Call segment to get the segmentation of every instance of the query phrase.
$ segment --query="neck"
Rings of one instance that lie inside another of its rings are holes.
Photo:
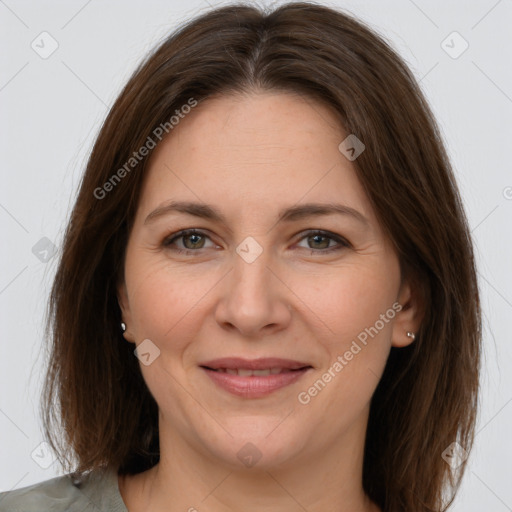
[[[183,438],[161,426],[160,435],[161,462],[150,470],[130,478],[129,484],[126,479],[120,480],[120,490],[131,512],[145,511],[192,512],[207,510],[211,512],[230,512],[235,510],[277,512],[327,512],[379,512],[379,508],[365,496],[362,486],[362,467],[364,443],[364,430],[357,425],[340,438],[338,446],[331,446],[323,451],[315,450],[313,458],[306,448],[293,459],[277,466],[236,467],[221,463],[206,450],[200,453],[195,446],[183,442]]]

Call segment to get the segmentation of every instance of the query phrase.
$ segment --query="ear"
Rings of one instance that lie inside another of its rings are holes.
[[[415,281],[407,279],[401,284],[397,301],[401,308],[396,314],[393,326],[392,335],[392,347],[404,347],[409,345],[415,340],[406,333],[411,332],[417,336],[423,316],[424,306],[423,301],[419,292],[419,284]]]
[[[132,317],[129,303],[127,291],[125,282],[123,281],[118,285],[117,292],[118,303],[121,311],[122,322],[126,325],[126,329],[123,333],[123,337],[130,342],[135,343],[135,338],[131,329],[131,326],[133,326]]]

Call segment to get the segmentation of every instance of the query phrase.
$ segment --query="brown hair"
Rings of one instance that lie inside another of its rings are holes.
[[[455,440],[469,452],[473,439],[477,402],[481,333],[480,307],[473,251],[467,222],[438,127],[413,75],[389,45],[369,28],[340,11],[311,3],[290,3],[268,12],[240,4],[214,9],[184,25],[161,44],[136,70],[110,111],[95,142],[64,239],[62,254],[51,295],[48,314],[49,362],[43,394],[43,423],[47,437],[65,467],[81,472],[107,465],[118,468],[120,473],[139,473],[159,462],[157,406],[144,381],[132,345],[124,341],[119,325],[121,320],[116,288],[123,276],[124,255],[148,158],[141,158],[132,171],[125,164],[177,111],[192,98],[200,102],[215,94],[246,93],[256,89],[290,91],[327,104],[338,115],[345,130],[356,135],[367,147],[354,163],[359,178],[384,229],[399,256],[402,272],[414,278],[424,305],[423,322],[414,342],[408,348],[392,348],[383,376],[372,399],[364,458],[363,485],[366,493],[386,512],[446,510],[460,482],[466,463],[453,471],[440,455]],[[123,167],[126,171],[120,180],[111,179]]]

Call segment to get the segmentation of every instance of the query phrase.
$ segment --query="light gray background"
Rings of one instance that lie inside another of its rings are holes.
[[[210,0],[123,1],[101,2],[97,0],[48,2],[0,0],[1,73],[0,78],[1,167],[0,196],[1,256],[0,290],[1,340],[0,373],[0,490],[23,487],[61,474],[57,462],[44,469],[53,459],[43,443],[37,411],[42,371],[40,350],[46,301],[57,258],[44,262],[44,251],[34,255],[32,248],[45,236],[58,247],[88,152],[110,105],[143,55],[166,35],[189,18],[220,3]],[[343,8],[371,24],[382,35],[389,39],[413,70],[427,96],[439,121],[458,179],[475,242],[484,312],[485,355],[482,379],[482,404],[475,449],[460,493],[453,510],[459,512],[490,510],[498,512],[512,511],[511,461],[512,455],[512,348],[508,322],[512,314],[512,236],[512,176],[510,163],[512,99],[511,35],[512,7],[511,0],[449,1],[443,0],[339,1],[329,3]],[[46,31],[59,43],[56,51],[45,60],[31,48],[31,42],[49,50],[51,41],[40,33]],[[456,58],[464,43],[453,32],[457,31],[470,47]]]

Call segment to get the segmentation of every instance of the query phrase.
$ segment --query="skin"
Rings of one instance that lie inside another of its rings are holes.
[[[119,477],[120,492],[130,512],[190,510],[265,512],[364,512],[380,510],[365,495],[362,488],[362,460],[370,400],[382,374],[391,346],[401,347],[413,342],[406,332],[419,328],[419,309],[412,285],[402,278],[397,257],[385,236],[357,177],[354,165],[337,148],[347,135],[327,106],[291,93],[253,91],[246,95],[220,96],[206,100],[189,113],[152,154],[126,254],[124,282],[118,288],[127,341],[137,344],[148,338],[161,352],[148,366],[141,364],[142,374],[159,407],[161,461],[155,468],[134,476]],[[265,397],[249,399],[233,395],[215,385],[198,364],[211,359],[230,356],[291,358],[309,363],[314,368],[296,382]],[[298,401],[298,393],[308,390],[351,345],[360,332],[374,324],[396,301],[403,307],[306,406]],[[292,221],[277,221],[280,210],[306,203],[339,203],[355,209],[367,219],[366,224],[346,214],[311,215]],[[226,222],[202,218],[186,213],[168,212],[145,222],[149,214],[170,200],[206,203],[220,210]],[[249,264],[235,250],[249,235],[257,241],[263,252]],[[246,467],[236,455],[250,441],[262,456],[253,467]],[[169,246],[163,243],[184,228],[201,230],[203,235],[175,239]],[[346,247],[334,238],[315,237],[310,230],[324,230],[350,242]]]

